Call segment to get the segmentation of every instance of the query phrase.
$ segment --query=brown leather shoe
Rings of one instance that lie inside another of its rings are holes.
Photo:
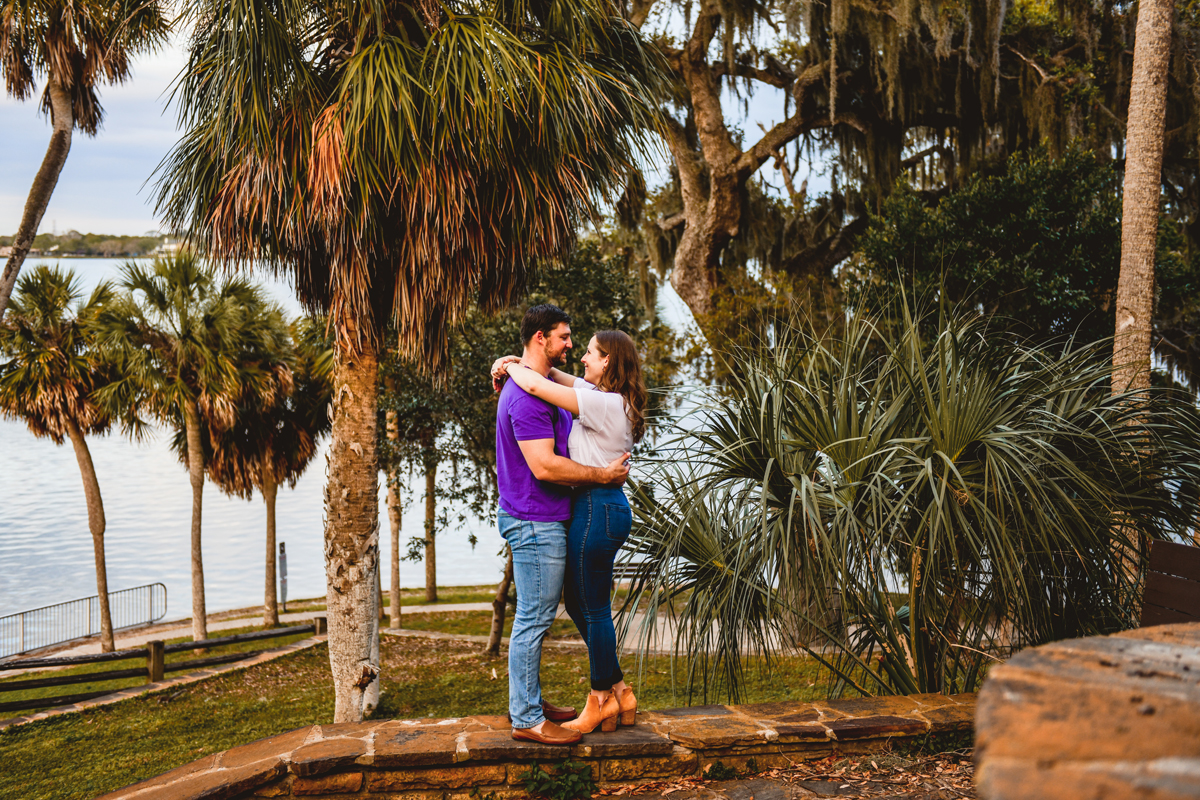
[[[544,718],[554,722],[563,722],[575,719],[578,715],[575,707],[561,707],[543,701],[542,706]],[[511,715],[506,712],[505,716],[511,721]]]
[[[577,710],[573,707],[562,707],[543,701],[542,706],[543,712],[546,719],[555,722],[562,722],[571,720],[577,717]]]
[[[543,725],[540,733],[531,728],[525,729],[512,727],[511,736],[514,740],[525,740],[552,745],[568,745],[578,742],[582,736],[579,732],[566,729],[547,719]]]

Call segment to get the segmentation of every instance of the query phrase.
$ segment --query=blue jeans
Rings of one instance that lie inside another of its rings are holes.
[[[567,537],[566,609],[586,643],[589,651],[591,687],[596,690],[607,690],[624,678],[616,653],[616,639],[611,606],[612,569],[616,555],[628,537],[631,529],[632,515],[622,488],[597,487],[581,491],[573,502],[571,522]]]
[[[509,646],[509,710],[513,728],[530,728],[543,721],[540,670],[542,644],[555,617],[563,588],[566,553],[566,522],[539,522],[519,520],[501,510],[497,513],[499,529],[512,551],[517,600]]]

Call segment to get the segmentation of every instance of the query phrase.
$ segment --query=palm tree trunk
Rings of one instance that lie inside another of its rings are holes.
[[[388,472],[387,507],[391,535],[390,570],[390,611],[389,628],[398,629],[402,627],[401,620],[402,609],[400,600],[401,596],[400,577],[400,534],[402,522],[402,511],[399,494],[397,488],[400,476],[396,469]],[[395,442],[399,440],[397,413],[390,409],[386,414],[386,435],[390,441]]]
[[[263,458],[262,493],[266,509],[266,551],[264,597],[264,614],[263,623],[265,627],[273,627],[279,624],[276,575],[276,503],[278,487],[272,466],[273,454],[268,446]]]
[[[0,319],[2,321],[24,259],[32,245],[44,214],[70,150],[74,125],[73,109],[69,93],[52,76],[47,85],[51,106],[52,132],[48,149],[30,190],[18,230],[12,244],[12,250],[0,278]]]
[[[1127,127],[1122,216],[1121,259],[1117,295],[1113,359],[1112,392],[1143,391],[1150,386],[1152,317],[1154,306],[1155,280],[1154,269],[1161,195],[1161,174],[1166,100],[1174,7],[1173,0],[1145,0],[1139,2]],[[1130,583],[1126,603],[1136,614],[1141,602],[1140,572],[1147,543],[1131,526],[1117,526],[1117,538],[1125,541],[1124,567]]]
[[[375,572],[378,567],[378,503],[376,439],[378,360],[374,342],[358,338],[353,330],[342,330],[339,335],[332,406],[332,439],[329,451],[325,541],[327,590],[328,647],[335,692],[334,722],[354,722],[362,720],[365,691],[379,676],[378,659],[372,660],[377,628],[375,609]],[[345,329],[355,324],[352,318],[342,323]],[[359,342],[356,352],[351,350],[349,342]]]
[[[402,509],[395,485],[399,476],[394,472],[388,476],[387,508],[391,534],[390,573],[390,611],[389,628],[398,629],[402,627],[401,620],[402,615],[400,577],[400,538]],[[394,419],[395,412],[388,412],[390,418]]]
[[[437,462],[433,460],[426,460],[426,503],[424,552],[425,578],[426,585],[425,592],[426,601],[432,603],[438,600],[437,589],[435,535],[436,511],[436,484]]]
[[[371,649],[370,662],[377,665],[381,663],[380,658],[380,637],[379,633],[382,616],[379,611],[381,604],[380,569],[375,570],[376,578],[375,583],[373,624],[371,635]],[[363,717],[367,718],[371,717],[379,704],[381,692],[381,681],[378,677],[364,690],[363,701]]]
[[[378,622],[382,622],[386,619],[386,615],[384,609],[382,593],[382,569],[376,569],[375,574],[375,599],[376,617]]]
[[[188,449],[187,458],[193,500],[192,509],[191,532],[192,624],[194,642],[207,639],[207,627],[201,542],[202,496],[204,481],[203,449],[198,408],[193,403],[185,407],[185,423]]]
[[[1154,300],[1154,266],[1160,205],[1164,125],[1174,6],[1172,0],[1144,0],[1139,3],[1128,119],[1122,219],[1121,263],[1116,302],[1116,332],[1112,389],[1114,393],[1131,390],[1137,391],[1149,388],[1151,360],[1151,328]]]
[[[68,421],[68,434],[72,442],[81,473],[88,512],[89,527],[93,540],[94,558],[100,615],[100,629],[102,652],[113,652],[115,647],[108,592],[104,540],[106,520],[99,486],[93,462],[83,433],[72,421]]]
[[[488,655],[499,656],[500,647],[505,619],[508,593],[513,579],[513,559],[511,550],[506,547],[507,555],[503,578],[498,586],[496,594],[492,604],[493,608],[493,615],[489,639],[485,651]]]

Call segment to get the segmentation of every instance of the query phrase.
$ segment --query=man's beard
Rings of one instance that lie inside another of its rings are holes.
[[[568,349],[566,348],[562,349],[557,355],[552,355],[548,347],[545,352],[546,357],[551,366],[556,368],[565,366],[568,359]]]

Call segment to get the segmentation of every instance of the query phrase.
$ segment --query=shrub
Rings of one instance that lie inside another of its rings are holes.
[[[853,316],[840,336],[817,336],[796,324],[774,347],[731,355],[734,371],[726,389],[702,397],[696,415],[661,452],[667,455],[649,479],[635,486],[632,546],[657,569],[642,571],[626,603],[677,615],[676,653],[690,661],[688,690],[739,695],[741,657],[747,650],[771,655],[793,643],[807,650],[835,675],[830,691],[867,694],[974,691],[989,664],[1022,646],[1068,637],[1105,633],[1134,625],[1149,538],[1182,538],[1196,519],[1200,452],[1196,409],[1169,389],[1136,396],[1109,395],[1111,340],[1033,347],[992,331],[981,318],[944,313],[921,319],[904,307],[893,319]]]

